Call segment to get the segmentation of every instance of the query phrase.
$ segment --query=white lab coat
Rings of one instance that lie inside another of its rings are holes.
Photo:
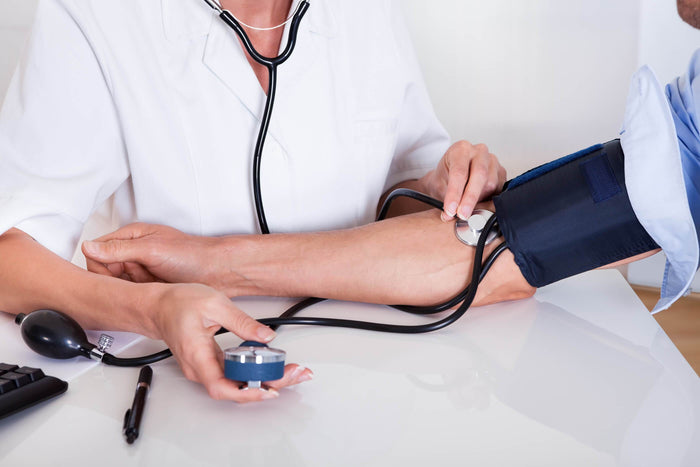
[[[190,233],[208,235],[257,232],[251,180],[252,153],[265,96],[234,35],[202,0],[41,0],[29,45],[10,87],[0,118],[0,233],[15,225],[64,258],[71,258],[86,219],[111,196],[121,224],[136,221],[166,224]],[[280,68],[276,103],[262,161],[262,193],[268,221],[272,232],[325,230],[350,227],[372,221],[380,194],[399,181],[419,177],[434,167],[448,146],[448,137],[434,115],[406,31],[394,2],[324,0],[314,2],[301,23],[296,51]]]

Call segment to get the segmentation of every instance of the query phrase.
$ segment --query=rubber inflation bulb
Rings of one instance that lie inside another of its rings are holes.
[[[32,350],[46,357],[57,359],[68,359],[80,356],[90,358],[90,352],[95,346],[89,343],[85,332],[75,320],[65,314],[52,310],[37,310],[27,315],[21,314],[17,315],[15,322],[20,325],[20,332],[24,341]]]

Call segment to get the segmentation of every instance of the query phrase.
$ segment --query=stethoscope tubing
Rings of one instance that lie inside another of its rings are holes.
[[[452,324],[464,315],[471,305],[475,297],[478,285],[485,277],[487,272],[501,253],[507,248],[505,243],[501,243],[482,264],[483,253],[489,233],[496,228],[497,216],[492,216],[487,222],[477,242],[472,270],[472,279],[463,292],[445,303],[432,307],[395,306],[393,307],[414,314],[432,314],[447,310],[461,302],[458,308],[443,319],[420,325],[398,325],[383,323],[316,317],[294,317],[298,312],[310,306],[325,300],[321,298],[308,298],[292,306],[278,317],[258,319],[260,323],[276,328],[285,325],[306,325],[336,327],[394,333],[411,334],[432,332],[443,328]],[[121,358],[105,353],[102,361],[106,364],[125,367],[138,366],[154,363],[173,355],[169,349],[164,350],[147,356],[132,358]],[[422,200],[435,207],[442,207],[442,203],[423,194],[404,189],[400,189],[391,193],[380,211],[385,215],[392,201],[401,196]],[[216,334],[229,332],[226,328],[221,328]]]
[[[240,38],[246,50],[255,61],[268,67],[277,66],[285,62],[291,55],[296,45],[299,26],[310,5],[308,1],[302,0],[295,11],[292,21],[290,24],[287,43],[282,53],[275,57],[267,57],[259,53],[254,47],[248,35],[245,30],[234,16],[228,10],[222,9],[219,16]]]
[[[499,244],[482,265],[483,253],[488,235],[496,226],[496,216],[492,216],[487,222],[477,242],[472,270],[472,280],[460,294],[440,305],[425,307],[402,305],[396,305],[392,307],[409,313],[423,315],[439,313],[460,304],[456,310],[444,318],[433,322],[419,325],[400,325],[352,320],[314,317],[300,317],[294,316],[300,311],[325,299],[312,297],[295,304],[278,317],[258,319],[258,321],[275,329],[284,325],[307,325],[337,327],[395,333],[424,333],[439,330],[453,323],[466,313],[475,298],[478,285],[497,258],[506,248],[505,243]],[[265,57],[257,52],[242,26],[230,12],[217,7],[209,0],[204,1],[217,10],[221,19],[237,34],[247,51],[254,60],[267,68],[269,79],[267,97],[254,152],[253,178],[255,205],[260,229],[263,234],[269,233],[261,195],[260,176],[262,153],[271,117],[276,92],[277,76],[277,67],[289,58],[295,47],[300,22],[309,7],[309,3],[305,0],[300,3],[291,23],[287,43],[283,52],[276,57]],[[389,195],[380,209],[377,220],[385,219],[392,202],[399,197],[410,197],[438,209],[443,210],[443,203],[424,194],[409,189],[397,189]],[[132,358],[121,358],[105,352],[102,361],[106,364],[117,366],[139,366],[156,362],[173,355],[169,348],[147,356]],[[222,327],[216,334],[230,332]]]
[[[308,1],[303,0],[298,6],[290,25],[287,42],[284,50],[277,57],[267,57],[257,52],[244,28],[228,10],[221,10],[219,16],[239,37],[249,55],[258,63],[264,65],[268,72],[268,85],[266,101],[258,132],[253,158],[253,191],[256,214],[260,230],[262,234],[270,233],[264,209],[261,188],[261,167],[262,155],[275,101],[277,84],[277,67],[283,63],[290,57],[296,46],[299,26],[302,19],[309,7]]]

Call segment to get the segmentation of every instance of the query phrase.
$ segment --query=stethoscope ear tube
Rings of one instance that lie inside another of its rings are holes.
[[[262,154],[271,118],[276,93],[277,67],[290,57],[296,45],[297,38],[300,22],[309,7],[309,2],[303,0],[297,8],[290,26],[287,43],[283,52],[276,57],[267,57],[259,54],[252,44],[249,37],[239,22],[229,11],[211,6],[219,12],[220,18],[237,34],[250,56],[257,62],[265,66],[268,71],[268,88],[265,106],[261,120],[253,156],[253,190],[256,214],[261,233],[266,235],[270,232],[264,209],[261,190],[261,164]]]
[[[246,50],[255,61],[268,67],[277,66],[285,62],[291,55],[296,45],[299,26],[310,5],[308,1],[304,0],[298,5],[289,28],[288,40],[285,48],[280,54],[275,57],[267,57],[259,53],[252,44],[251,40],[241,24],[228,10],[218,9],[220,18],[238,35]]]

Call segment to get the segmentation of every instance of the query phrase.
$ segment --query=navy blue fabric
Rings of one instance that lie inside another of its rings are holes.
[[[499,227],[524,277],[532,286],[540,287],[573,275],[659,248],[639,223],[630,204],[625,186],[624,171],[624,155],[618,139],[565,157],[541,167],[537,176],[528,176],[527,180],[512,184],[494,200]]]
[[[570,162],[580,158],[593,152],[602,149],[603,145],[601,144],[597,144],[590,147],[578,151],[569,155],[534,168],[507,182],[503,189],[510,189],[514,188],[555,169]]]
[[[595,203],[601,202],[610,198],[618,193],[622,190],[615,177],[605,152],[599,154],[581,163],[579,167],[588,184],[591,195]]]

